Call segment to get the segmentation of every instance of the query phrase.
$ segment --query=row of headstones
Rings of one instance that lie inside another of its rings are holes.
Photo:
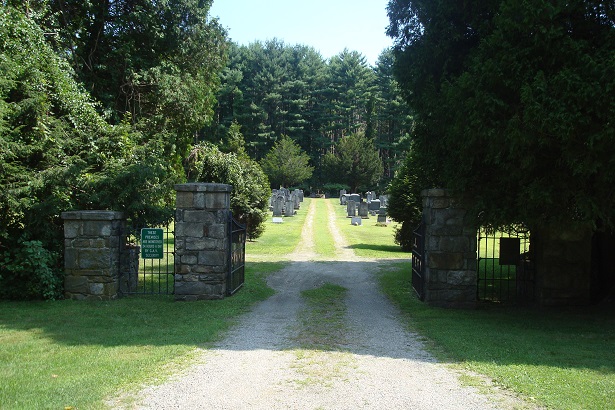
[[[388,196],[382,194],[378,199],[374,192],[366,192],[366,202],[363,202],[363,197],[359,194],[347,194],[345,190],[340,190],[340,205],[347,205],[347,212],[348,218],[353,218],[352,224],[360,224],[360,219],[368,219],[370,212],[378,216],[377,223],[386,223],[386,206],[388,203]]]
[[[272,190],[272,194],[270,198],[270,209],[273,213],[273,217],[279,217],[283,216],[287,217],[291,217],[296,214],[296,210],[300,209],[300,204],[304,199],[304,195],[303,190],[297,189],[291,191],[285,188],[281,188]]]

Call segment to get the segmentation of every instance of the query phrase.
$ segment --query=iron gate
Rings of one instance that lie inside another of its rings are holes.
[[[241,224],[233,218],[232,214],[229,214],[229,243],[229,270],[227,278],[227,295],[231,295],[238,291],[243,286],[245,278],[245,253],[246,231],[246,226]]]
[[[479,229],[477,237],[477,297],[479,301],[485,301],[503,303],[523,304],[533,302],[535,297],[535,269],[530,246],[530,232],[522,227],[513,227],[504,231],[490,232],[483,228]]]
[[[126,229],[122,237],[126,239],[120,242],[120,279],[119,290],[121,295],[148,295],[157,294],[168,295],[174,293],[174,233],[172,224],[163,228],[162,259],[146,259],[141,257],[141,229],[132,227]]]
[[[425,279],[424,275],[425,265],[425,224],[421,223],[413,232],[412,239],[412,285],[420,300],[424,300],[425,294],[424,287],[425,289]]]

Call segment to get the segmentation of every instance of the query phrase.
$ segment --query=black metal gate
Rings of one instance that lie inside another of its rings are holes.
[[[535,298],[535,269],[530,246],[530,232],[522,227],[512,227],[504,231],[489,232],[483,228],[479,229],[477,239],[477,297],[479,301],[486,301],[500,303],[525,304],[533,302]]]
[[[162,259],[150,259],[142,258],[141,245],[141,228],[127,228],[122,237],[126,240],[120,241],[120,271],[119,290],[121,295],[148,295],[157,294],[168,295],[174,293],[174,236],[173,225],[162,228]]]
[[[227,295],[231,295],[238,291],[243,286],[245,278],[245,253],[246,231],[246,227],[234,219],[230,213],[229,220],[229,230],[230,234],[229,239],[229,270],[227,278]]]
[[[425,279],[424,275],[425,265],[425,224],[421,223],[413,232],[412,239],[412,285],[420,300],[424,300],[425,294]]]

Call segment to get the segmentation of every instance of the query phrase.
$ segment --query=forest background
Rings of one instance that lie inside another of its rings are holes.
[[[211,2],[194,0],[86,2],[62,0],[1,1],[0,21],[0,185],[0,298],[60,298],[63,286],[63,234],[61,212],[78,209],[109,209],[122,211],[135,226],[156,226],[172,218],[173,184],[187,181],[226,182],[235,186],[231,206],[255,238],[261,233],[270,189],[269,180],[258,162],[288,140],[302,158],[307,157],[312,176],[291,182],[309,191],[337,190],[342,187],[383,192],[408,148],[412,118],[393,78],[393,54],[385,49],[375,67],[370,67],[359,52],[346,50],[326,61],[313,47],[287,44],[275,39],[240,47],[230,42],[219,22],[208,15]],[[368,170],[359,178],[350,170]]]

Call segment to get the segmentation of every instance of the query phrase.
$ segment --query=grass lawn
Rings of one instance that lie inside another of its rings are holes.
[[[554,409],[615,409],[615,306],[606,306],[572,309],[533,309],[488,307],[476,310],[454,310],[429,307],[417,299],[410,285],[410,263],[399,263],[384,270],[380,278],[385,293],[400,307],[409,326],[427,337],[428,345],[441,359],[493,378],[495,382],[518,393],[536,403]]]
[[[184,303],[174,302],[172,296],[135,296],[108,302],[87,302],[67,301],[45,302],[0,302],[0,409],[63,409],[68,406],[77,409],[104,408],[104,400],[124,390],[129,392],[137,390],[140,385],[156,381],[169,375],[172,370],[189,362],[196,347],[202,347],[218,339],[239,314],[247,311],[254,302],[268,298],[273,292],[264,284],[264,274],[281,268],[282,264],[261,262],[248,265],[246,286],[233,297],[220,301],[208,301]]]
[[[402,251],[398,244],[394,244],[394,238],[396,223],[390,223],[386,226],[381,226],[377,225],[377,217],[370,215],[370,219],[362,219],[362,226],[352,226],[351,219],[347,217],[347,209],[345,205],[340,205],[338,198],[326,199],[332,202],[336,213],[336,225],[348,242],[350,246],[358,256],[367,258],[404,259],[408,259],[412,256],[409,253]]]
[[[194,360],[196,347],[204,347],[220,338],[237,317],[250,309],[253,304],[270,296],[272,292],[265,284],[266,275],[282,268],[299,242],[310,201],[317,207],[314,223],[317,234],[316,253],[329,256],[333,249],[323,217],[327,199],[306,199],[297,215],[277,225],[269,221],[262,237],[246,246],[247,255],[246,284],[237,294],[224,300],[183,303],[174,302],[171,296],[130,297],[110,302],[0,302],[0,409],[96,409],[105,407],[105,401],[123,391],[136,392],[142,384],[159,381]],[[393,243],[393,226],[378,227],[374,217],[363,221],[363,226],[352,226],[337,199],[330,199],[336,209],[336,226],[359,256],[391,259],[379,276],[383,290],[399,307],[408,326],[424,335],[428,347],[444,361],[491,377],[499,384],[541,405],[555,409],[615,409],[615,309],[611,306],[560,310],[486,307],[478,310],[450,310],[430,307],[417,300],[410,286],[410,263],[399,258],[410,258]],[[322,326],[303,336],[305,344],[330,349],[327,335],[341,324],[335,315]],[[341,300],[344,288],[326,287],[302,295],[315,306],[331,306],[331,300]],[[309,314],[320,314],[315,307],[312,313],[305,312],[304,323],[311,322]],[[338,306],[335,311],[343,311],[344,306]]]

